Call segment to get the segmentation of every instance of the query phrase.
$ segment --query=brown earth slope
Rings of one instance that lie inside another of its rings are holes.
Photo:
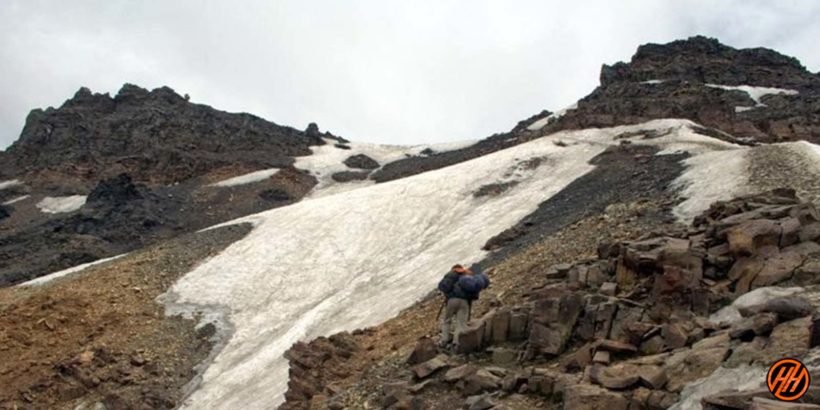
[[[155,299],[198,263],[214,255],[249,231],[249,226],[228,227],[183,236],[170,241],[41,285],[0,289],[0,381],[0,408],[70,409],[82,403],[91,404],[100,401],[110,409],[136,408],[141,409],[175,408],[184,393],[183,387],[195,377],[198,365],[211,353],[215,328],[211,324],[198,329],[194,320],[165,316],[163,308]]]

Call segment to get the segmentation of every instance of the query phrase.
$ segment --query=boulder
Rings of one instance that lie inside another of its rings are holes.
[[[789,216],[794,217],[798,219],[802,225],[809,225],[813,223],[820,222],[820,216],[814,206],[810,203],[799,203],[789,209]]]
[[[582,340],[590,340],[594,338],[607,338],[611,330],[612,322],[618,306],[615,302],[610,302],[608,298],[601,295],[593,294],[586,297],[584,312],[576,327],[575,335]]]
[[[769,337],[764,354],[761,361],[765,364],[767,360],[771,362],[784,357],[799,357],[807,352],[811,343],[811,317],[805,317],[796,319],[780,324],[773,329]]]
[[[447,360],[447,356],[443,355],[439,355],[425,362],[419,364],[411,368],[412,372],[417,379],[423,379],[431,375],[437,371],[444,368],[449,367]]]
[[[411,393],[409,392],[407,383],[402,381],[403,382],[396,382],[386,383],[382,388],[383,397],[382,400],[382,404],[384,408],[390,408],[391,406],[400,407],[410,403],[413,398]]]
[[[762,312],[768,312],[776,314],[777,318],[782,322],[808,316],[814,313],[815,309],[805,297],[799,296],[793,296],[789,297],[778,297],[767,301],[760,310]]]
[[[793,217],[791,217],[780,220],[781,234],[779,243],[779,247],[783,248],[794,244],[800,242],[799,234],[802,227],[799,220]]]
[[[458,336],[457,353],[464,354],[479,351],[483,348],[484,344],[485,321],[481,320],[473,321],[468,324]]]
[[[763,267],[751,283],[751,289],[773,285],[789,278],[793,275],[795,270],[803,263],[804,257],[796,252],[783,252],[766,260]]]
[[[609,338],[615,340],[626,342],[630,342],[630,334],[627,328],[628,323],[641,322],[644,316],[644,312],[641,308],[625,306],[620,305],[614,318]]]
[[[796,270],[792,279],[796,285],[803,286],[816,284],[820,283],[820,258],[816,257],[810,257]]]
[[[606,339],[597,341],[594,345],[597,350],[602,350],[614,353],[623,353],[627,354],[636,353],[637,349],[635,346],[628,343],[609,339]]]
[[[490,341],[493,343],[502,343],[508,340],[511,314],[509,310],[503,309],[495,313],[490,324],[486,325],[491,329],[491,336]]]
[[[484,369],[478,369],[477,371],[467,376],[463,379],[464,383],[463,392],[466,395],[474,395],[483,392],[498,390],[501,384],[501,379]]]
[[[414,365],[425,362],[433,358],[439,353],[435,342],[430,337],[422,337],[417,342],[413,350],[407,358],[407,364]]]
[[[342,162],[350,168],[354,168],[371,170],[379,167],[380,165],[377,161],[368,156],[364,154],[357,154],[349,157]]]
[[[597,351],[593,357],[592,362],[595,363],[599,364],[608,365],[610,362],[610,352],[606,351]]]
[[[540,354],[557,355],[562,353],[583,308],[583,299],[578,293],[570,293],[559,296],[542,298],[535,301],[531,314],[530,324],[529,345],[532,350],[532,354]]]
[[[777,323],[778,319],[776,314],[771,313],[762,313],[751,317],[747,317],[737,322],[733,323],[730,329],[729,336],[734,339],[750,340],[757,336],[769,334]]]
[[[526,339],[527,335],[528,314],[524,311],[515,311],[510,314],[509,333],[509,340],[514,341],[520,341]]]
[[[638,369],[636,366],[628,364],[622,364],[610,366],[604,366],[599,364],[595,364],[590,367],[589,376],[591,381],[609,389],[618,390],[626,389],[636,384],[639,380]]]
[[[342,171],[331,174],[331,177],[334,181],[342,183],[354,181],[366,180],[369,175],[369,171]]]
[[[722,362],[726,359],[730,351],[729,346],[720,346],[707,348],[685,349],[673,354],[667,360],[664,367],[668,377],[667,390],[673,392],[680,392],[684,386],[688,383],[706,376],[710,374],[719,367]]]
[[[453,383],[463,379],[472,374],[476,372],[479,368],[474,365],[470,364],[466,364],[450,369],[444,374],[444,380],[449,383]]]
[[[564,404],[563,408],[567,410],[596,410],[600,409],[615,410],[627,410],[629,402],[622,394],[588,384],[574,384],[567,386],[564,396]]]
[[[820,237],[820,223],[816,222],[801,227],[798,237],[800,242],[813,241],[817,241]]]
[[[644,355],[652,355],[660,353],[665,350],[665,343],[663,338],[659,335],[656,335],[647,339],[642,342],[639,348],[640,353]]]
[[[613,282],[603,282],[599,288],[599,292],[604,295],[611,296],[615,296],[615,295],[617,291],[617,283]]]
[[[789,246],[782,249],[782,252],[786,253],[789,252],[793,252],[798,254],[804,257],[820,254],[820,244],[813,241],[806,241]]]
[[[663,337],[666,347],[670,349],[677,349],[686,346],[687,338],[687,332],[681,324],[669,323],[662,326],[661,335]]]
[[[528,389],[533,392],[544,396],[548,396],[552,394],[554,385],[554,379],[543,375],[533,375],[528,378],[527,383]]]
[[[665,371],[661,366],[647,365],[645,366],[640,366],[638,370],[638,377],[642,384],[652,389],[661,389],[666,383],[668,379]]]
[[[584,369],[587,365],[591,363],[593,358],[593,344],[587,343],[576,350],[573,354],[568,356],[562,363],[563,368],[568,371],[572,371]]]
[[[766,246],[776,246],[780,243],[781,227],[777,222],[766,219],[756,219],[743,222],[727,230],[726,236],[730,251],[734,256],[748,256],[757,254],[760,248]]]
[[[463,407],[468,410],[486,410],[494,408],[495,404],[489,394],[479,394],[467,398]]]

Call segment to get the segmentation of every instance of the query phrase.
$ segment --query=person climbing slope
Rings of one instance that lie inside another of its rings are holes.
[[[451,331],[453,335],[453,344],[457,346],[459,334],[464,330],[470,315],[471,303],[478,298],[481,291],[489,286],[489,277],[483,273],[476,273],[469,269],[465,269],[462,265],[457,264],[443,277],[437,288],[445,295],[444,310],[444,315],[441,321],[441,327],[440,346],[445,347],[451,342]],[[474,269],[478,270],[478,265],[473,265]]]

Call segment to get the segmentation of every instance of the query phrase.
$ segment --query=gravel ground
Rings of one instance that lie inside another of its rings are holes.
[[[75,408],[78,404],[102,402],[111,408],[143,408],[150,409],[173,408],[182,398],[182,388],[197,375],[196,366],[212,351],[214,328],[207,325],[197,330],[195,321],[164,316],[164,308],[154,300],[197,263],[214,255],[250,231],[248,224],[186,235],[39,286],[0,288],[0,381],[0,408]]]

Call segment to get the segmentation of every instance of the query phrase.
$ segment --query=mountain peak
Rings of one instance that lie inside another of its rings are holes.
[[[797,59],[766,48],[757,48],[737,49],[723,44],[716,39],[703,36],[695,36],[684,40],[678,40],[663,44],[648,43],[640,46],[629,62],[619,62],[610,66],[603,65],[600,77],[601,85],[605,86],[620,82],[636,82],[658,80],[678,80],[729,85],[749,85],[790,88],[801,88],[809,86],[820,87],[820,79],[806,69]]]

